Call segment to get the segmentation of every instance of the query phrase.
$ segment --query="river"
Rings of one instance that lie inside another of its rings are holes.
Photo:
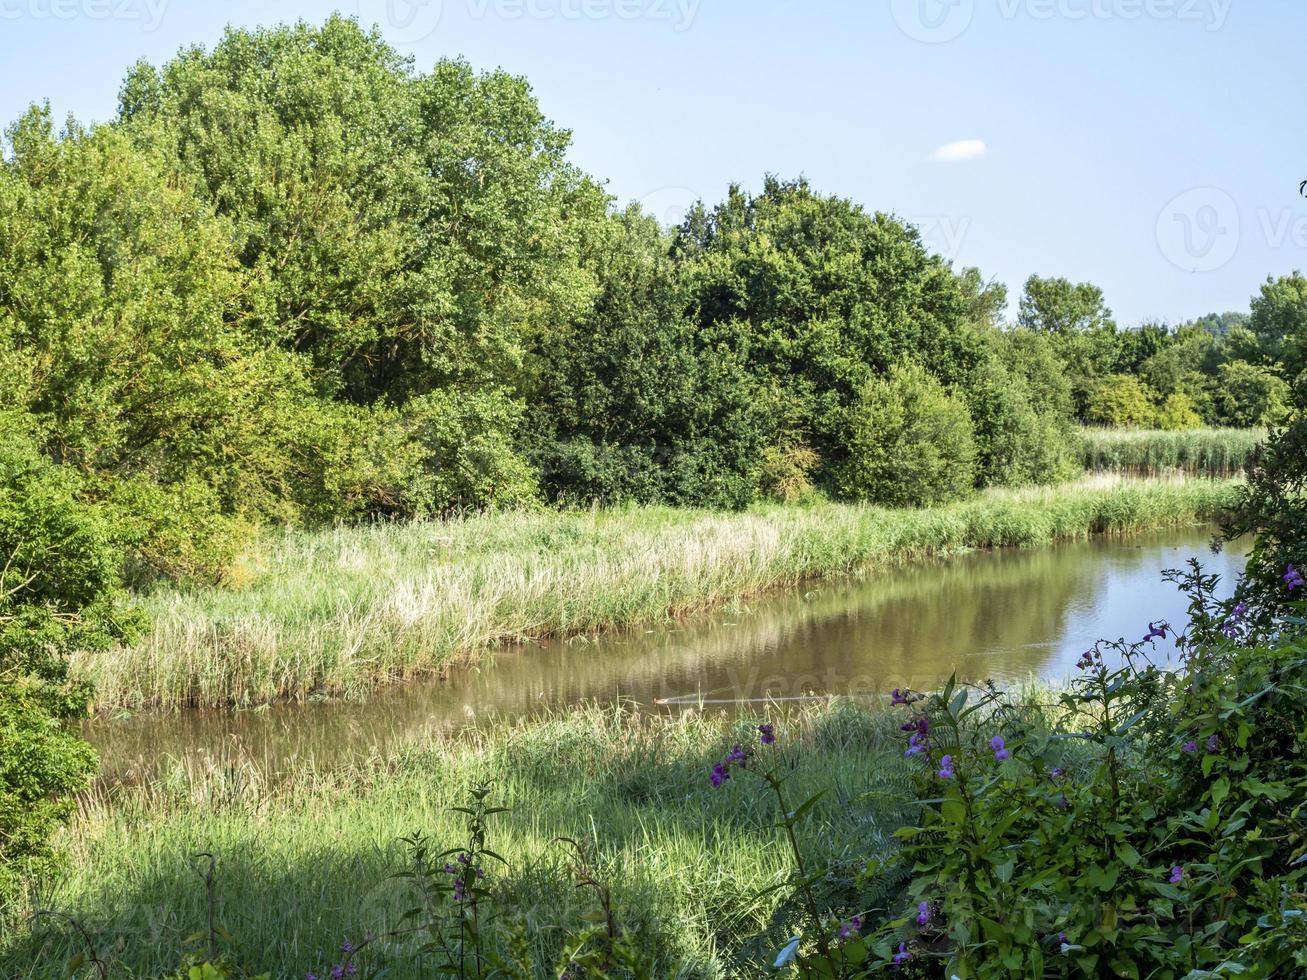
[[[893,687],[932,688],[955,671],[961,680],[1018,683],[1033,679],[1056,681],[1070,676],[1080,655],[1099,638],[1140,638],[1152,622],[1184,623],[1185,600],[1161,575],[1197,555],[1228,593],[1244,563],[1244,551],[1235,547],[1213,554],[1210,529],[1190,529],[1030,549],[972,553],[819,582],[648,630],[530,644],[500,651],[480,667],[454,671],[448,678],[387,688],[365,701],[288,704],[238,711],[188,711],[88,721],[84,730],[103,755],[103,779],[131,779],[176,759],[204,765],[253,765],[268,771],[304,763],[329,766],[387,752],[426,731],[565,708],[578,702],[626,699],[654,709],[759,707],[768,700],[882,695]],[[1170,640],[1158,644],[1157,657],[1171,657],[1175,649]]]

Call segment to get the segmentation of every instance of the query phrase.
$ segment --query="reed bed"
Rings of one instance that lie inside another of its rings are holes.
[[[424,831],[438,850],[460,845],[464,817],[448,809],[465,801],[469,787],[494,780],[494,801],[512,809],[492,819],[489,847],[506,856],[509,866],[488,868],[499,916],[530,922],[534,975],[547,976],[565,935],[595,909],[590,892],[576,888],[568,849],[553,841],[562,834],[585,842],[595,871],[612,887],[622,926],[658,960],[657,977],[734,976],[742,937],[765,932],[775,948],[785,943],[786,910],[773,886],[785,880],[790,866],[764,785],[742,773],[719,791],[710,787],[708,771],[734,741],[757,743],[756,722],[722,714],[642,715],[620,707],[584,706],[564,715],[427,737],[387,760],[325,772],[304,768],[268,775],[233,760],[180,767],[143,785],[106,788],[86,800],[62,842],[68,852],[67,873],[38,902],[77,917],[119,976],[172,976],[188,938],[205,927],[205,893],[192,856],[204,850],[218,857],[216,897],[224,951],[253,972],[300,978],[334,960],[342,942],[393,930],[412,901],[393,874],[406,866],[402,837]],[[823,900],[836,906],[855,899],[851,883],[862,862],[889,853],[892,831],[907,821],[911,788],[895,714],[845,702],[774,710],[779,752],[793,768],[793,799],[826,793],[799,831],[806,851],[845,870],[820,884]],[[61,978],[75,974],[80,945],[66,924],[44,920],[32,930],[0,931],[0,977]],[[422,938],[373,943],[361,965],[394,978],[430,976],[429,964],[413,951]],[[881,899],[887,902],[900,881],[886,878]]]
[[[249,705],[284,699],[362,695],[375,686],[471,660],[500,644],[555,635],[574,635],[659,622],[802,580],[969,549],[1034,545],[1211,521],[1229,503],[1234,483],[1202,479],[1140,480],[1099,477],[1071,485],[988,492],[952,505],[914,511],[834,504],[761,508],[738,514],[652,507],[582,512],[517,512],[473,516],[451,521],[363,527],[270,536],[247,562],[251,579],[243,588],[162,591],[142,599],[154,627],[137,644],[74,659],[74,673],[96,684],[98,708]]]
[[[1241,473],[1258,445],[1264,441],[1267,433],[1264,429],[1215,428],[1175,431],[1084,427],[1079,432],[1084,467],[1087,471],[1153,476],[1176,472],[1213,477],[1228,477]]]

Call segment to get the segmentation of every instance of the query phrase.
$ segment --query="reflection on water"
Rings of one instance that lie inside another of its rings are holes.
[[[1160,573],[1198,555],[1229,591],[1243,564],[1243,550],[1210,551],[1211,531],[1192,529],[1141,537],[959,556],[950,560],[884,570],[863,579],[826,582],[647,632],[534,644],[500,653],[483,667],[455,673],[443,682],[415,683],[381,692],[366,702],[286,705],[236,712],[196,711],[90,722],[86,732],[102,753],[105,775],[112,779],[153,768],[164,757],[242,758],[273,770],[298,760],[328,765],[380,752],[429,728],[454,727],[491,716],[517,716],[587,700],[629,699],[647,705],[732,704],[816,696],[882,693],[897,685],[928,689],[955,672],[966,681],[1069,677],[1076,659],[1098,638],[1142,637],[1150,621],[1183,622],[1185,601]],[[1158,646],[1164,657],[1174,652],[1167,640]]]

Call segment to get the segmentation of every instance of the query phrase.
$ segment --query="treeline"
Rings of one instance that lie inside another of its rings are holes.
[[[814,493],[894,504],[929,504],[992,485],[1054,481],[1080,469],[1075,422],[1173,428],[1274,422],[1303,360],[1307,279],[1268,282],[1250,313],[1181,326],[1118,330],[1096,287],[1034,277],[1026,284],[1017,324],[1003,324],[1004,290],[929,253],[908,223],[770,176],[756,195],[732,186],[721,203],[696,205],[678,228],[664,229],[637,208],[618,209],[601,184],[568,162],[569,133],[544,118],[524,79],[447,60],[424,73],[354,21],[335,17],[322,25],[228,32],[214,49],[188,48],[160,68],[142,62],[128,72],[113,121],[57,128],[47,108],[35,107],[8,129],[0,180],[0,417],[102,512],[129,554],[131,577],[219,578],[251,527],[431,515],[462,508],[631,501],[739,507],[761,498],[796,499]]]

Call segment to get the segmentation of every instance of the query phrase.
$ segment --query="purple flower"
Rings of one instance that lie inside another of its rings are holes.
[[[913,954],[908,951],[906,947],[906,943],[901,942],[896,953],[892,956],[892,961],[895,968],[899,967],[913,958]]]
[[[1067,943],[1067,935],[1065,931],[1060,931],[1056,940],[1060,943]]]
[[[446,874],[452,875],[457,874],[457,868],[452,864],[446,862],[443,867],[442,871]]]
[[[355,947],[348,941],[345,941],[342,945],[342,953],[347,956],[355,951]]]
[[[1236,622],[1242,622],[1246,616],[1249,608],[1246,601],[1241,601],[1234,606],[1233,617]]]
[[[1304,586],[1307,582],[1293,564],[1288,564],[1283,579],[1283,580],[1290,591]]]
[[[953,759],[952,755],[944,755],[940,761],[940,768],[937,774],[939,778],[947,780],[954,778]]]
[[[994,753],[995,761],[1002,762],[1006,760],[1010,757],[1010,753],[1005,747],[1005,742],[1001,735],[996,735],[990,739],[990,746]]]
[[[1213,754],[1219,751],[1220,747],[1220,741],[1218,735],[1212,734],[1207,740],[1207,752]]]
[[[1065,778],[1065,770],[1059,767],[1054,767],[1050,772],[1051,779],[1055,781],[1059,781]]]
[[[1197,751],[1198,747],[1196,741],[1192,740],[1188,740],[1182,746],[1182,751],[1186,753],[1193,753]]]
[[[466,852],[460,852],[457,858],[458,862],[463,865],[466,866],[471,863],[470,858]]]
[[[310,972],[306,974],[306,980],[319,980],[319,978],[313,973]]]
[[[758,730],[760,734],[760,743],[763,745],[770,745],[775,743],[776,739],[774,732],[774,726],[770,723],[765,723],[758,726]]]
[[[1055,803],[1055,806],[1060,810],[1066,810],[1069,804],[1065,794],[1061,794],[1059,798]]]
[[[343,980],[345,973],[345,968],[341,964],[333,967],[330,974],[331,980]]]
[[[725,761],[727,765],[734,764],[744,765],[747,760],[747,753],[737,743],[726,756]]]
[[[1143,638],[1140,642],[1148,642],[1156,638],[1166,638],[1167,623],[1163,623],[1159,626],[1150,621],[1148,633]]]
[[[860,916],[855,915],[842,924],[838,932],[838,938],[842,941],[849,940],[858,934],[862,927],[862,920]]]
[[[465,885],[462,878],[457,878],[454,883],[453,898],[454,902],[461,902],[464,900],[465,890]]]
[[[729,772],[726,766],[720,762],[714,765],[711,773],[710,780],[713,787],[720,787],[730,776]]]
[[[918,907],[918,913],[916,920],[919,927],[924,928],[930,923],[932,916],[930,905],[927,901],[921,901]]]
[[[905,757],[910,757],[915,755],[924,753],[926,750],[926,737],[918,733],[914,733],[909,740],[909,746],[905,753]]]
[[[891,691],[891,706],[908,705],[912,702],[901,689],[896,688]]]
[[[475,878],[479,881],[485,879],[485,872],[479,865],[475,871]]]
[[[1177,885],[1182,883],[1184,879],[1184,870],[1182,866],[1177,865],[1172,867],[1168,881],[1170,884]]]

